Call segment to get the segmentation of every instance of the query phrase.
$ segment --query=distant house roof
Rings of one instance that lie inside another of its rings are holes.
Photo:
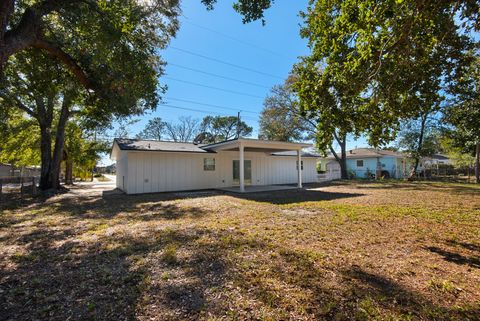
[[[167,141],[142,140],[132,139],[122,139],[116,138],[114,141],[118,146],[120,150],[143,151],[151,151],[174,152],[184,152],[205,153],[209,153],[210,151],[200,148],[205,145],[200,144],[186,143]]]
[[[446,156],[441,154],[436,154],[432,155],[431,157],[429,157],[430,159],[443,160],[449,160],[449,157]]]
[[[402,158],[406,156],[400,152],[393,151],[389,150],[383,150],[372,148],[356,148],[358,149],[347,150],[347,154],[346,157],[349,158],[360,158],[393,157]],[[333,157],[335,156],[331,155],[327,158],[335,158]]]

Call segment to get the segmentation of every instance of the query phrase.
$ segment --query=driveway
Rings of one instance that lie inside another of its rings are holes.
[[[122,193],[116,189],[115,191],[116,185],[116,175],[107,175],[103,175],[110,180],[106,181],[98,181],[95,177],[93,182],[77,182],[74,186],[68,187],[70,189],[66,196],[74,196],[78,195],[85,196],[99,196],[103,194],[107,194]]]

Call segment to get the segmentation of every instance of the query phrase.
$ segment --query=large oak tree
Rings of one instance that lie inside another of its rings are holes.
[[[26,49],[36,48],[44,51],[53,58],[62,62],[85,88],[98,91],[119,90],[121,86],[121,79],[130,75],[121,75],[112,63],[122,58],[134,67],[137,60],[129,54],[142,52],[147,53],[165,45],[166,41],[178,28],[177,17],[179,13],[178,0],[158,0],[146,1],[124,0],[103,1],[93,0],[40,0],[36,1],[20,0],[3,0],[0,5],[0,75],[2,75],[5,66],[10,57]],[[142,58],[153,59],[148,55]]]
[[[143,1],[121,0],[107,1],[77,0],[65,1],[2,1],[4,7],[0,13],[0,59],[2,79],[0,89],[1,103],[16,107],[38,120],[41,130],[42,168],[41,189],[58,188],[59,163],[62,157],[65,125],[73,112],[81,114],[88,126],[106,125],[115,117],[125,117],[141,113],[146,110],[155,108],[165,87],[159,86],[159,78],[163,73],[163,64],[157,51],[165,47],[178,28],[178,1],[173,0]],[[55,133],[54,146],[51,133]]]
[[[477,51],[476,55],[472,55],[473,59],[472,64],[464,68],[462,75],[456,85],[451,92],[453,96],[452,103],[447,108],[444,119],[454,127],[449,128],[449,135],[452,140],[452,144],[464,152],[475,156],[475,170],[476,182],[480,184],[480,57]]]

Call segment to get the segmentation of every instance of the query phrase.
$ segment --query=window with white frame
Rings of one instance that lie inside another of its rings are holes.
[[[215,171],[215,158],[204,158],[204,171]]]
[[[359,167],[363,167],[364,165],[364,161],[362,160],[357,160],[356,162],[356,166]]]
[[[303,164],[304,165],[303,160],[302,159],[301,164],[301,170],[305,169],[304,168]],[[298,171],[298,159],[296,162],[296,168]]]

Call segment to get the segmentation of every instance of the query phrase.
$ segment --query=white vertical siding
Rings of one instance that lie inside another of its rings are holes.
[[[180,153],[121,151],[122,156],[117,159],[117,187],[121,188],[121,178],[125,176],[125,191],[130,194],[215,188],[233,186],[233,160],[239,160],[238,152],[232,151],[213,153]],[[259,152],[245,152],[245,160],[252,160],[252,185],[292,184],[297,182],[296,156],[273,156]],[[316,158],[302,158],[304,165],[302,176],[303,183],[316,182]],[[215,171],[204,171],[203,166],[206,157],[215,159],[216,166]]]
[[[118,151],[117,161],[116,168],[116,187],[126,192],[127,192],[128,173],[127,172],[128,166],[128,162],[127,153],[123,151],[119,150]]]

